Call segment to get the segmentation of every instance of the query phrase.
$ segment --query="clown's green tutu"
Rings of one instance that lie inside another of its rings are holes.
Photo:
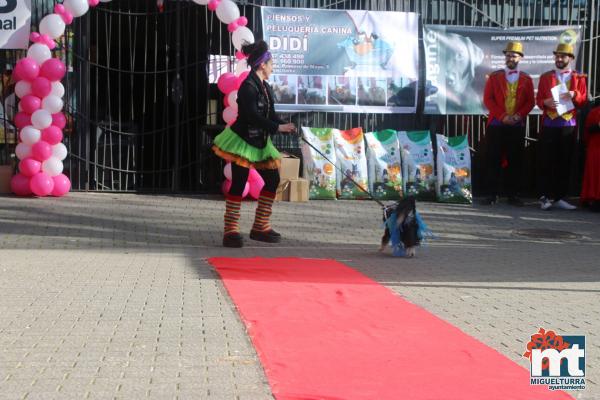
[[[215,137],[212,149],[218,156],[228,161],[247,168],[266,169],[275,169],[279,168],[281,155],[272,143],[270,136],[264,148],[260,149],[250,145],[231,129],[228,126],[225,130]]]

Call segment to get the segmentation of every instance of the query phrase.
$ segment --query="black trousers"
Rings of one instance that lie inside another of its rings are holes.
[[[238,165],[232,162],[232,183],[229,194],[235,196],[242,196],[249,174],[250,169]],[[262,190],[275,193],[280,182],[279,171],[278,169],[257,169],[257,171],[261,176],[265,183],[265,185]]]
[[[575,141],[576,126],[556,128],[544,127],[538,143],[539,149],[539,174],[538,178],[540,195],[554,200],[558,200],[567,196],[569,187],[569,181],[573,149]]]
[[[487,178],[490,196],[500,195],[503,170],[501,163],[503,154],[505,155],[508,163],[504,177],[504,188],[508,197],[516,196],[521,188],[521,183],[525,130],[525,126],[506,126],[508,125],[494,126],[490,125],[487,129],[486,134],[486,140]]]

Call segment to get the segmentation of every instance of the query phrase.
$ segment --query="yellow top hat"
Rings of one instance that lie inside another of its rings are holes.
[[[512,41],[507,43],[506,47],[503,51],[503,53],[509,52],[513,52],[518,54],[523,57],[524,56],[523,49],[523,44],[520,42],[516,41]]]
[[[573,46],[571,44],[561,43],[559,45],[558,43],[556,50],[552,53],[557,54],[566,54],[575,59]]]

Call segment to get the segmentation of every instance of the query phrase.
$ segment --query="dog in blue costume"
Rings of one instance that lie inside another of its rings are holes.
[[[391,241],[394,256],[414,257],[416,248],[426,236],[432,236],[431,232],[425,224],[416,209],[415,197],[410,196],[384,208],[383,214],[384,226],[385,230],[381,242],[380,251],[383,251],[389,242]]]

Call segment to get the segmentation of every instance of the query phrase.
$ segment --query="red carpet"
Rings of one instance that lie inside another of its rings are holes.
[[[530,386],[528,371],[499,353],[421,308],[406,301],[386,288],[345,265],[332,260],[286,258],[266,259],[213,258],[208,261],[216,268],[239,311],[260,358],[276,399],[332,400],[336,399],[403,400],[539,400],[572,399],[563,392],[552,392],[542,387]]]

